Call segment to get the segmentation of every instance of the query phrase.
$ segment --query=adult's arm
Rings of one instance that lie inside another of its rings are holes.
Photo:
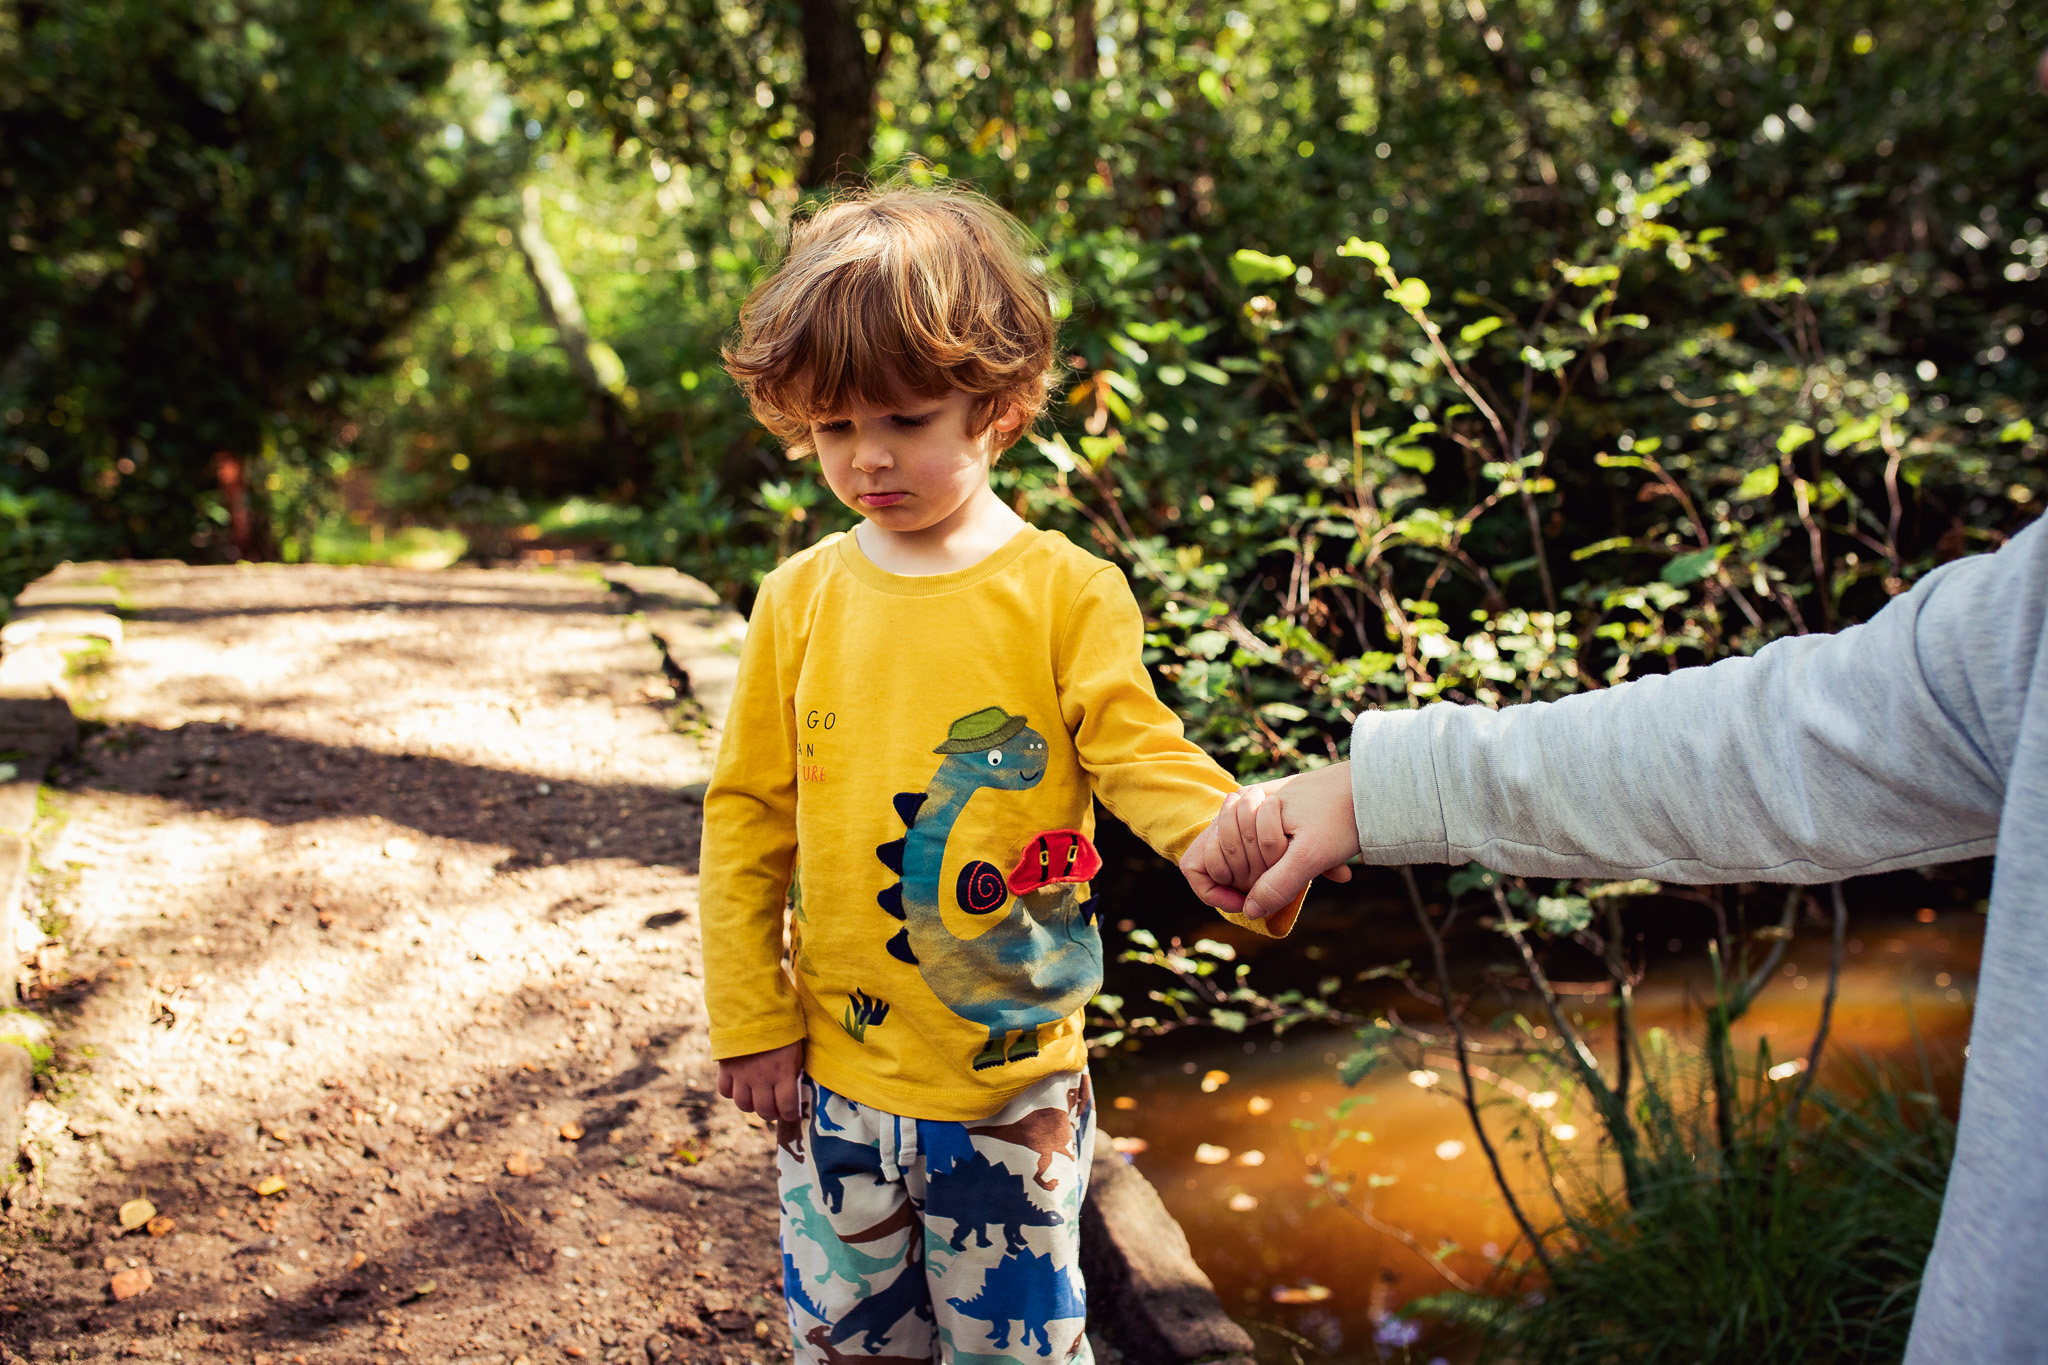
[[[2037,676],[2048,590],[2048,527],[2037,522],[1996,553],[1954,562],[1929,574],[1866,623],[1832,635],[1782,639],[1756,653],[1546,703],[1501,709],[1438,704],[1412,711],[1367,713],[1356,722],[1351,752],[1354,806],[1363,857],[1368,863],[1479,862],[1501,871],[1538,876],[1642,876],[1690,884],[1749,880],[1811,883],[1992,853],[2026,697]]]

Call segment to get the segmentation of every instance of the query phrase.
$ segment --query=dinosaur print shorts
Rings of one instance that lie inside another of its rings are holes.
[[[806,1119],[780,1125],[778,1166],[785,1295],[797,1362],[921,1365],[934,1360],[960,1365],[1092,1365],[1079,1260],[1080,1214],[1096,1124],[1086,1071],[1048,1076],[988,1119],[969,1123],[906,1119],[847,1099],[805,1077]]]

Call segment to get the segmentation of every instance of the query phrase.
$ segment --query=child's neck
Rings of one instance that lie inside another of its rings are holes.
[[[969,569],[1006,545],[1027,523],[987,488],[949,518],[931,527],[909,532],[889,530],[868,519],[855,528],[855,538],[864,556],[882,571],[902,576],[933,576]]]

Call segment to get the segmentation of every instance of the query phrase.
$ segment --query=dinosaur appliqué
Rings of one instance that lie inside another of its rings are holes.
[[[925,982],[950,1010],[986,1030],[986,1040],[972,1060],[976,1071],[1036,1057],[1041,1027],[1065,1020],[1097,990],[1103,973],[1096,898],[1081,899],[1078,884],[1101,869],[1101,858],[1078,830],[1055,830],[1034,835],[1010,876],[985,859],[969,860],[949,887],[940,885],[949,837],[968,804],[979,792],[1021,792],[1035,787],[1045,776],[1047,741],[1022,718],[992,706],[959,718],[934,752],[943,757],[925,791],[900,793],[892,799],[906,834],[877,848],[877,857],[901,879],[881,892],[877,902],[902,925],[886,945],[893,956],[917,967]],[[941,911],[942,894],[973,916],[1003,916],[978,936],[963,940],[946,927]]]

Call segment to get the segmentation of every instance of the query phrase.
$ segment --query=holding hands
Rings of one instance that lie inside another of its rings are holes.
[[[1315,877],[1347,882],[1352,874],[1344,864],[1359,853],[1349,761],[1247,787],[1229,795],[1215,820],[1185,853],[1178,864],[1198,897],[1209,906],[1260,919],[1292,905]]]

